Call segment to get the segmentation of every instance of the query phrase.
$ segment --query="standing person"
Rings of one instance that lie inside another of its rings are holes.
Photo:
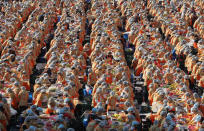
[[[14,109],[18,109],[18,102],[14,92],[13,92],[11,88],[8,88],[7,91],[8,94],[11,99],[11,105]]]
[[[87,84],[93,87],[95,84],[97,80],[97,78],[95,72],[93,72],[90,68],[88,71],[89,75],[88,73],[88,80]]]
[[[27,92],[25,87],[21,87],[21,92],[20,90],[18,97],[19,95],[19,103],[18,107],[20,112],[21,112],[26,109],[27,109],[28,105],[28,103],[29,93]]]
[[[109,96],[106,103],[108,104],[107,111],[108,112],[110,110],[116,110],[116,106],[117,98],[115,95],[115,92],[112,91],[110,97]]]

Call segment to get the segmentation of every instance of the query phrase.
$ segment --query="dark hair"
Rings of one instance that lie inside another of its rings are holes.
[[[47,73],[50,77],[52,74],[52,72],[50,68],[47,69]]]
[[[4,105],[0,106],[0,111],[3,112],[4,112],[4,107],[2,106]]]
[[[24,125],[22,126],[23,130],[26,130],[28,128],[26,127],[28,126]]]
[[[1,82],[0,80],[1,84],[4,84],[4,80],[1,80]]]

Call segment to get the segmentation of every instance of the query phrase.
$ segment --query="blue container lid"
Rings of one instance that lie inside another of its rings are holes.
[[[33,97],[33,93],[31,92],[29,92],[29,97],[28,102],[32,102],[33,98],[31,97]]]
[[[127,40],[128,38],[128,34],[123,34],[123,38]]]
[[[58,22],[60,22],[61,16],[56,17],[58,18]]]

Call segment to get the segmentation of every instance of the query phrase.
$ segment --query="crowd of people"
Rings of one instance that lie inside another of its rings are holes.
[[[144,80],[144,85],[147,89],[148,93],[143,94],[147,96],[150,105],[152,105],[152,110],[156,112],[151,114],[149,117],[154,123],[150,130],[155,130],[168,128],[170,130],[176,129],[180,130],[184,129],[197,130],[203,126],[203,95],[202,97],[203,89],[203,77],[204,79],[203,70],[203,36],[198,33],[203,31],[202,29],[196,28],[198,22],[200,18],[203,18],[202,13],[203,10],[199,7],[197,3],[193,1],[184,3],[180,3],[179,1],[165,1],[161,2],[157,1],[148,1],[147,4],[148,15],[146,11],[139,9],[143,12],[138,12],[141,16],[139,17],[133,15],[128,19],[128,23],[126,27],[128,29],[129,25],[132,25],[130,31],[129,42],[135,45],[135,52],[133,61],[133,65],[136,75],[140,75]],[[137,21],[130,21],[135,19],[136,17]],[[142,9],[142,5],[138,7]],[[197,87],[197,94],[195,91]]]
[[[204,83],[204,4],[202,0],[92,0],[41,0],[37,1],[33,0],[14,1],[0,2],[0,70],[0,130],[4,131],[11,130],[12,121],[15,120],[15,127],[22,131],[84,131],[139,131],[143,130],[158,131],[166,130],[171,131],[187,130],[204,131],[204,92],[203,94]],[[35,69],[38,64],[37,60],[42,53],[46,62],[41,73],[33,80],[32,75],[37,73]],[[135,78],[143,83],[140,94],[143,101],[138,100],[135,91],[138,87],[134,83]],[[141,108],[144,103],[151,110],[145,114],[145,119],[150,121],[147,130],[144,126],[142,113],[145,109]]]

